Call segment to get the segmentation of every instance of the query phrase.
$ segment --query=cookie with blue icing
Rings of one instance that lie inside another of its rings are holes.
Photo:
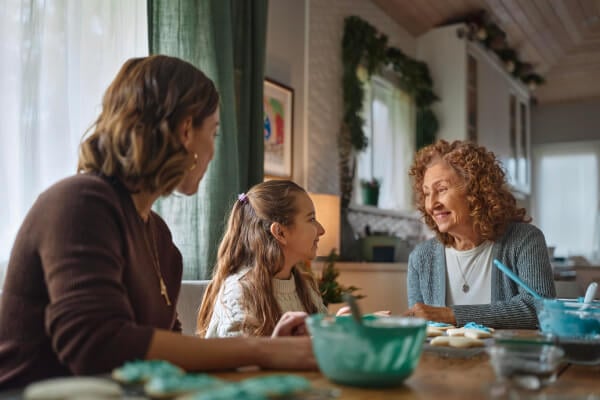
[[[288,398],[295,394],[307,391],[311,389],[310,381],[302,377],[295,375],[272,375],[268,376],[249,378],[238,382],[234,382],[199,392],[189,396],[185,396],[181,399],[190,400],[208,400],[237,399],[254,400],[283,399]]]
[[[432,337],[443,336],[445,331],[449,330],[450,329],[456,328],[454,325],[442,322],[431,321],[427,321],[427,326],[426,330],[427,334],[427,337]]]
[[[122,366],[113,370],[112,375],[113,379],[123,383],[130,383],[145,382],[155,377],[161,377],[184,374],[184,371],[180,368],[166,361],[158,360],[137,360],[135,361],[127,362]]]
[[[150,396],[156,398],[168,398],[185,394],[208,390],[216,388],[225,385],[227,382],[207,374],[171,374],[173,375],[156,376],[150,379],[144,386],[144,391]]]
[[[449,329],[447,332],[449,336],[463,336],[476,339],[483,339],[492,337],[493,330],[495,329],[478,324],[474,322],[467,322],[463,327],[454,329]]]

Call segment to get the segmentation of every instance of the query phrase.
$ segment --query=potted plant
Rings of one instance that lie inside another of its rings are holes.
[[[339,272],[335,267],[335,263],[338,258],[338,256],[334,250],[332,250],[326,260],[326,265],[323,269],[321,276],[318,282],[319,290],[322,296],[324,304],[326,305],[343,302],[342,294],[347,293],[354,295],[357,299],[364,298],[364,296],[359,294],[354,294],[359,288],[352,286],[347,287],[339,284],[336,278],[339,276]]]
[[[361,184],[363,204],[368,205],[377,206],[378,203],[379,193],[381,182],[376,178],[372,178],[369,180],[361,179],[360,184]]]

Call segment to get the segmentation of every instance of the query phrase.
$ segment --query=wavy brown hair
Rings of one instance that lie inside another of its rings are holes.
[[[92,127],[88,131],[89,136],[81,142],[77,172],[92,172],[116,177],[132,192],[144,191],[168,194],[174,190],[194,161],[182,143],[177,129],[186,118],[192,117],[192,127],[199,127],[207,117],[214,113],[218,106],[219,95],[212,81],[193,65],[177,58],[159,55],[127,60],[105,93],[102,102],[102,111]]]
[[[299,211],[296,198],[306,191],[293,182],[285,180],[274,180],[256,184],[247,193],[247,201],[236,200],[229,217],[226,230],[218,251],[217,261],[212,278],[202,302],[197,321],[197,334],[204,337],[214,310],[214,304],[226,278],[236,273],[242,268],[250,266],[250,270],[240,281],[242,288],[242,308],[246,314],[241,330],[247,335],[256,336],[270,335],[282,314],[273,292],[272,279],[284,267],[284,255],[279,243],[270,231],[271,224],[276,222],[288,227],[292,227]],[[312,276],[297,266],[292,269],[295,280],[297,293],[307,313],[316,313],[318,309],[311,299],[310,288],[318,292],[316,284]]]
[[[435,222],[425,209],[425,199],[423,191],[423,183],[426,170],[433,165],[441,161],[453,168],[464,181],[465,194],[473,221],[475,230],[479,232],[483,239],[494,241],[502,235],[510,222],[530,222],[531,218],[526,217],[526,209],[517,207],[515,196],[508,190],[505,174],[501,165],[493,153],[483,147],[467,141],[455,141],[451,143],[440,140],[435,143],[425,147],[418,151],[409,172],[413,179],[413,190],[416,196],[416,204],[423,217],[426,224],[436,233],[439,240],[446,246],[452,245],[455,241],[449,234],[440,232]]]

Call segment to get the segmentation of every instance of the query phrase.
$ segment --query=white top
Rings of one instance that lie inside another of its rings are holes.
[[[241,306],[242,288],[239,282],[242,277],[251,269],[249,267],[243,269],[227,278],[224,283],[215,302],[213,313],[206,332],[206,338],[215,337],[226,337],[239,336],[243,335],[241,328],[245,316],[245,312]],[[272,282],[274,295],[283,314],[288,311],[306,311],[303,306],[297,294],[294,274],[287,280],[275,279],[274,277]],[[323,302],[319,293],[311,290],[311,296],[320,313],[327,313],[327,309]]]
[[[459,251],[450,247],[445,248],[447,281],[446,282],[446,305],[460,305],[489,304],[491,301],[491,277],[493,257],[492,255],[493,241],[485,241],[475,248],[463,251]],[[469,286],[469,290],[465,293],[462,288],[465,284]]]

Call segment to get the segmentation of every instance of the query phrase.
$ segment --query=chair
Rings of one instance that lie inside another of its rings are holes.
[[[186,335],[195,335],[197,317],[200,306],[206,289],[211,280],[183,280],[182,283],[176,309],[182,326],[182,332]]]

